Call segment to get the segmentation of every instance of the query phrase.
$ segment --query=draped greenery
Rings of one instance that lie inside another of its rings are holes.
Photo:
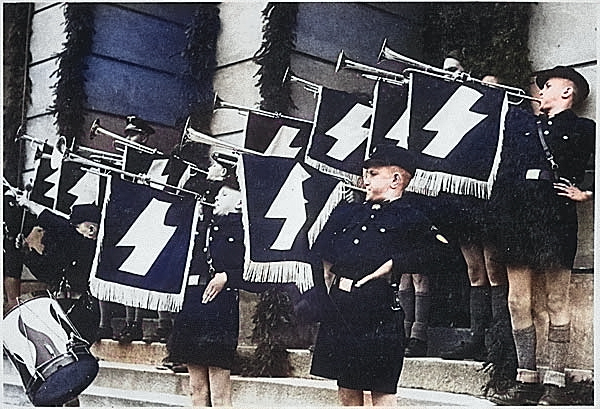
[[[17,159],[22,157],[21,144],[14,140],[18,130],[24,132],[26,128],[25,117],[27,109],[31,102],[31,81],[28,74],[28,65],[31,60],[31,54],[28,45],[31,34],[31,22],[33,5],[29,3],[5,3],[3,17],[4,59],[4,69],[3,74],[4,86],[3,103],[4,107],[3,118],[3,174],[13,186],[19,186],[21,182],[19,177],[21,161]]]
[[[87,3],[65,3],[64,8],[66,42],[64,42],[62,51],[58,53],[58,68],[51,76],[57,75],[57,81],[54,88],[55,101],[51,109],[55,117],[55,125],[57,126],[59,135],[66,137],[69,142],[84,134],[85,105],[87,101],[87,96],[85,92],[85,72],[87,68],[86,59],[91,53],[93,37],[95,32],[94,27],[94,5]]]
[[[430,4],[423,20],[424,55],[430,65],[441,66],[445,55],[452,50],[461,51],[463,67],[475,77],[480,78],[488,74],[498,76],[502,83],[528,89],[531,72],[531,62],[529,58],[528,41],[531,12],[531,3],[511,2],[496,3],[476,2],[454,3],[439,2]]]
[[[294,105],[291,98],[289,81],[282,83],[286,70],[290,65],[292,52],[295,48],[296,32],[296,21],[298,10],[298,3],[275,3],[269,2],[263,11],[263,40],[261,46],[254,56],[254,60],[260,67],[256,75],[258,79],[257,85],[261,96],[261,108],[265,110],[287,114]]]
[[[221,24],[219,16],[220,11],[217,4],[199,4],[195,11],[191,22],[186,28],[187,43],[182,55],[188,61],[189,72],[196,87],[197,99],[190,109],[194,128],[203,131],[207,132],[211,122],[214,95],[213,84],[213,79],[217,64],[216,57],[217,39],[221,29]]]

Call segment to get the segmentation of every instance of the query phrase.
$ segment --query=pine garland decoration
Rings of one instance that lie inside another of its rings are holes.
[[[290,376],[292,368],[287,350],[290,334],[294,334],[295,322],[293,304],[289,295],[279,287],[275,286],[260,294],[260,299],[253,315],[252,320],[255,325],[252,332],[252,341],[258,343],[251,364],[251,368],[247,368],[244,375],[263,377],[283,377]]]
[[[219,15],[220,11],[215,4],[200,4],[195,10],[192,21],[187,27],[185,32],[187,39],[187,45],[181,55],[188,61],[190,75],[196,87],[197,95],[196,103],[190,109],[194,128],[204,132],[208,132],[212,116],[214,92],[213,87],[213,79],[217,64],[216,57],[217,40],[221,27]]]
[[[498,76],[503,84],[519,87],[527,91],[532,70],[528,47],[529,26],[531,15],[531,4],[515,2],[499,3],[440,3],[432,3],[424,20],[425,24],[423,30],[425,56],[431,65],[441,67],[445,54],[453,50],[458,50],[463,53],[462,66],[477,79],[489,74]]]
[[[298,8],[298,3],[275,3],[269,2],[263,11],[263,41],[260,48],[254,55],[254,60],[260,67],[255,76],[259,77],[257,84],[262,99],[260,104],[262,109],[269,111],[287,114],[293,106],[289,82],[282,83],[286,69],[290,67],[292,53],[295,48],[296,35],[295,31],[296,27]]]
[[[85,60],[91,53],[94,31],[94,5],[87,3],[65,3],[64,8],[66,41],[63,45],[63,49],[58,55],[59,67],[52,75],[57,75],[58,79],[54,90],[55,101],[51,109],[54,115],[59,134],[66,137],[69,143],[76,138],[84,134],[84,124],[85,106],[87,99],[85,92],[85,71],[87,67]]]
[[[20,172],[20,161],[14,159],[22,157],[21,143],[14,140],[20,126],[22,131],[26,131],[26,111],[31,102],[31,80],[28,74],[28,65],[31,60],[31,54],[28,45],[31,35],[32,3],[5,3],[4,8],[3,22],[4,26],[4,71],[3,75],[4,83],[3,142],[3,174],[13,186],[20,186],[21,182],[18,176]]]

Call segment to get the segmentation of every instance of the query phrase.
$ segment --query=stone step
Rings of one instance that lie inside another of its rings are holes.
[[[189,377],[185,374],[168,374],[147,366],[132,364],[121,364],[102,362],[98,377],[80,396],[80,405],[87,407],[175,407],[190,406],[189,389],[186,385]],[[232,376],[234,406],[244,407],[313,407],[338,406],[337,389],[335,381],[297,378],[247,378]],[[403,388],[398,388],[398,406],[492,406],[488,401],[467,395]],[[3,405],[31,407],[32,405],[26,397],[19,376],[14,373],[3,375]]]

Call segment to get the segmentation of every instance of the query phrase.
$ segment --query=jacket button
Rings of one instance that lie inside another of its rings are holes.
[[[386,231],[386,229],[384,228],[380,228],[380,230],[378,230],[382,233],[385,233]]]
[[[355,245],[359,244],[360,240],[357,238],[355,238],[353,242]]]
[[[569,136],[567,135],[565,135],[561,138],[564,140],[568,140],[569,138]]]
[[[234,242],[234,238],[233,237],[229,237],[228,240],[228,242]]]
[[[361,229],[362,231],[366,231],[367,230],[367,226],[362,226]]]

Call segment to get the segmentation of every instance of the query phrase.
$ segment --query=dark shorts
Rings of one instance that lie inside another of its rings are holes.
[[[171,336],[167,344],[169,354],[168,359],[172,362],[178,362],[231,369],[238,343],[239,329],[239,298],[237,290],[225,289],[220,292],[214,300],[206,304],[201,304],[202,294],[206,286],[194,286],[187,289],[182,309],[176,316]]]
[[[312,362],[311,374],[336,380],[339,387],[358,390],[366,390],[392,394],[396,393],[404,356],[404,332],[403,325],[404,315],[402,311],[392,311],[391,306],[392,289],[385,280],[373,280],[359,289],[353,289],[351,294],[332,287],[330,295],[337,308],[336,314],[322,321],[320,326]]]

